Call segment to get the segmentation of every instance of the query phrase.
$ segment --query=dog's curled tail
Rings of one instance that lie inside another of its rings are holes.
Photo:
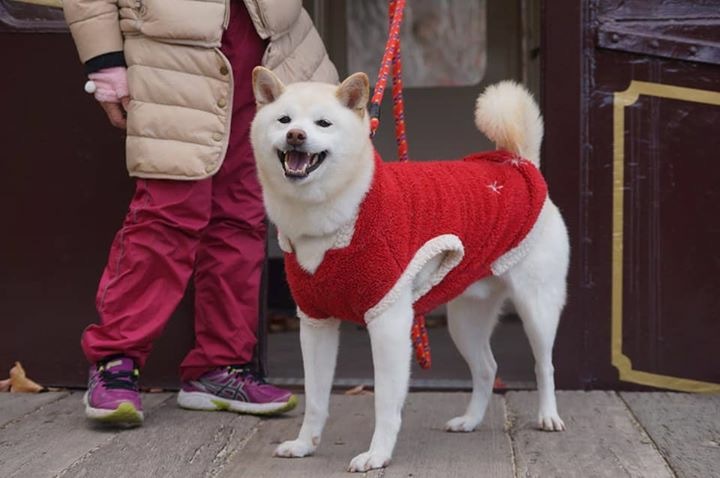
[[[531,94],[521,85],[513,81],[504,81],[488,87],[477,99],[475,113],[475,122],[478,128],[491,140],[495,143],[498,149],[504,149],[518,154],[539,166],[540,158],[540,149],[543,133],[543,121],[538,107]]]

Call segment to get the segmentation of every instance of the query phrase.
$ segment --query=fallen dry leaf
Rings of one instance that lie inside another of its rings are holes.
[[[352,388],[344,392],[345,395],[373,395],[373,391],[364,389],[364,385],[359,385],[357,386]]]
[[[15,393],[38,393],[46,390],[45,388],[28,378],[25,371],[19,362],[15,362],[15,366],[10,371],[10,392]]]

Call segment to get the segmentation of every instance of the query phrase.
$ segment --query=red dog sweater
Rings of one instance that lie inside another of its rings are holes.
[[[384,163],[375,153],[375,170],[370,189],[360,206],[349,246],[328,250],[314,273],[309,273],[301,267],[292,251],[285,253],[286,274],[293,297],[302,312],[315,320],[332,317],[364,324],[376,317],[391,305],[400,288],[413,281],[424,265],[433,258],[441,260],[423,283],[413,285],[414,312],[419,316],[459,295],[471,284],[491,274],[500,275],[524,256],[530,239],[528,235],[535,223],[547,196],[547,186],[533,163],[501,150],[474,154],[458,161]]]

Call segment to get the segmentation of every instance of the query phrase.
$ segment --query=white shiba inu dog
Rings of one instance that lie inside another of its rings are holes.
[[[363,301],[373,293],[381,294],[353,312],[354,320],[364,320],[371,339],[375,378],[375,430],[368,450],[352,459],[348,470],[360,472],[388,465],[395,445],[410,374],[412,321],[419,304],[447,282],[468,274],[476,245],[495,234],[496,227],[511,228],[506,250],[487,256],[487,271],[456,291],[447,305],[449,332],[472,372],[473,392],[465,413],[446,422],[448,432],[471,432],[481,423],[492,392],[497,366],[490,349],[490,338],[503,302],[510,298],[521,317],[533,351],[539,399],[538,424],[543,430],[558,431],[565,429],[556,407],[552,350],[560,314],[565,302],[569,248],[567,231],[559,211],[542,190],[542,196],[523,186],[526,181],[544,184],[537,171],[543,127],[538,107],[524,88],[510,81],[491,86],[477,99],[475,123],[498,146],[490,161],[470,160],[398,167],[377,160],[369,135],[369,120],[366,110],[369,92],[368,77],[360,72],[349,77],[339,86],[317,83],[282,84],[272,72],[259,66],[253,73],[253,88],[259,109],[251,127],[251,138],[267,212],[279,230],[279,242],[286,255],[286,268],[301,322],[300,335],[304,366],[306,402],[304,420],[297,439],[280,444],[274,454],[283,457],[301,457],[312,454],[319,444],[328,411],[339,340],[339,318],[349,318],[331,314],[333,304],[346,304],[351,296]],[[426,225],[445,224],[445,216],[457,216],[463,227],[478,228],[480,239],[467,239],[474,231],[434,233],[402,262],[384,249],[391,243],[405,243],[408,238],[393,235],[415,231],[414,220]],[[434,183],[455,195],[450,201],[427,191],[413,197],[419,202],[430,196],[434,210],[403,219],[405,203],[374,197],[382,191],[413,195],[413,183],[431,189]],[[527,213],[504,213],[502,199],[514,189],[538,207],[527,226],[516,226]],[[471,193],[453,186],[460,176],[473,178],[476,163],[494,163],[486,183],[471,183]],[[410,171],[412,181],[408,189],[397,181],[399,170]],[[380,288],[386,269],[398,269],[386,287]],[[484,220],[485,208],[501,207],[490,222]],[[478,213],[469,214],[476,199],[483,202]],[[327,270],[332,261],[341,275],[333,277]],[[361,222],[375,228],[372,235],[361,231]],[[465,213],[455,215],[453,208],[456,203]],[[342,256],[344,250],[352,250],[351,258]],[[362,211],[379,204],[370,214]],[[317,275],[325,282],[312,283]],[[394,214],[389,223],[382,218]]]

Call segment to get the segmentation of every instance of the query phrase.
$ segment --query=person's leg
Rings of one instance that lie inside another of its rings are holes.
[[[151,349],[153,340],[158,337],[183,296],[194,266],[196,249],[203,230],[208,223],[211,185],[209,180],[184,182],[178,181],[138,179],[136,190],[123,225],[112,244],[108,261],[100,281],[96,302],[101,323],[90,325],[85,331],[82,338],[83,349],[90,362],[97,362],[105,357],[121,354],[130,357],[142,368]]]
[[[233,1],[230,23],[224,36],[222,50],[231,62],[235,84],[230,142],[223,166],[213,178],[212,217],[202,236],[197,256],[195,277],[196,345],[183,362],[181,368],[183,386],[178,396],[178,403],[185,408],[205,410],[226,410],[257,414],[277,414],[294,408],[298,400],[291,393],[267,384],[248,367],[256,343],[262,269],[265,253],[266,224],[261,189],[256,175],[255,164],[249,140],[249,126],[256,110],[251,85],[251,70],[261,62],[265,44],[258,36],[242,3]]]
[[[229,26],[223,37],[222,51],[231,62],[235,85],[231,131],[228,149],[222,167],[212,179],[212,215],[208,226],[203,232],[197,254],[195,278],[195,321],[196,345],[181,364],[182,380],[192,380],[219,366],[242,365],[251,361],[256,342],[261,275],[265,252],[266,225],[260,186],[256,175],[255,164],[249,140],[249,126],[256,110],[250,82],[252,69],[260,63],[265,45],[257,34],[246,10],[241,2],[231,2],[232,8]]]
[[[152,343],[160,334],[182,297],[193,270],[196,249],[209,218],[211,184],[209,180],[190,182],[139,179],[136,183],[136,191],[122,227],[114,239],[107,264],[100,281],[96,301],[100,322],[90,326],[84,331],[81,342],[86,357],[94,364],[91,368],[86,412],[90,418],[106,421],[139,423],[142,419],[141,407],[137,393],[137,367],[142,367],[152,347]]]

